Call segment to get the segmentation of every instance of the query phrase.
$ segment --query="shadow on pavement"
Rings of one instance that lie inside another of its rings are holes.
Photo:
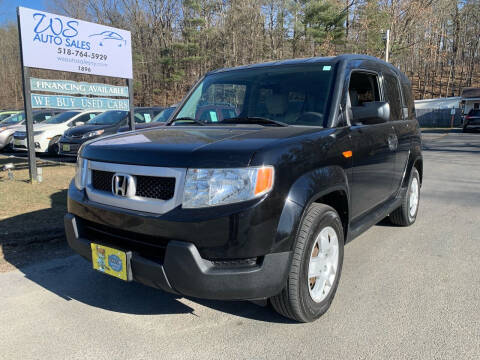
[[[62,230],[62,236],[47,240],[52,231],[34,232],[27,229],[28,239],[22,240],[21,244],[14,244],[17,238],[7,235],[0,239],[0,244],[3,248],[4,260],[14,266],[24,274],[26,278],[67,301],[74,300],[92,306],[111,311],[139,315],[152,315],[194,313],[194,309],[178,300],[183,296],[168,293],[134,282],[128,283],[100,273],[92,269],[92,264],[76,254],[68,247]],[[237,316],[268,322],[285,323],[292,323],[276,313],[268,307],[261,307],[246,301],[229,301],[231,302],[189,299],[199,304],[219,311]],[[63,215],[55,214],[55,207],[59,207],[58,200],[65,201],[65,190],[52,195],[52,209],[31,212],[0,221],[0,229],[11,228],[24,228],[23,224],[29,219],[45,218],[52,214],[63,221]],[[31,261],[25,261],[26,256]]]

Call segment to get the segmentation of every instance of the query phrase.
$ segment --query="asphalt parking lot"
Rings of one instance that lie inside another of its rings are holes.
[[[383,221],[346,246],[343,272],[338,292],[331,308],[319,321],[309,324],[296,324],[284,319],[269,309],[246,302],[220,302],[181,298],[134,283],[124,283],[91,270],[91,265],[76,255],[50,261],[0,274],[0,358],[10,359],[45,358],[57,359],[70,358],[97,359],[105,358],[212,359],[261,359],[265,358],[288,359],[480,359],[480,134],[452,133],[445,135],[431,132],[424,135],[424,181],[417,224],[409,228],[394,227]]]

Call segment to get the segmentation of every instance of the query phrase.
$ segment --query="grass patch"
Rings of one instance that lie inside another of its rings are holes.
[[[63,218],[66,212],[67,190],[70,182],[74,175],[75,169],[73,165],[57,164],[46,161],[38,161],[37,166],[42,168],[43,179],[41,183],[29,183],[29,177],[28,164],[26,160],[0,155],[0,170],[8,163],[14,163],[16,169],[12,171],[15,180],[10,180],[7,171],[0,171],[0,271],[2,267],[2,261],[16,264],[20,258],[26,259],[22,254],[41,248],[45,252],[43,245],[50,246],[54,243],[56,239],[64,241]]]

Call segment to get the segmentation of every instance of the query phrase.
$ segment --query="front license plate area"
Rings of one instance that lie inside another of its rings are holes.
[[[126,252],[102,245],[91,243],[92,259],[93,268],[96,270],[111,276],[127,281],[131,281],[132,277],[130,264],[131,252]]]
[[[68,152],[70,151],[70,145],[68,144],[63,144],[62,146],[62,150]]]

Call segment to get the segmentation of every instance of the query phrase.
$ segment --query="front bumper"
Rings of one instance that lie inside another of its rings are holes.
[[[283,289],[288,275],[291,258],[291,252],[272,253],[258,258],[256,262],[247,264],[239,262],[219,261],[210,261],[202,258],[197,248],[194,244],[185,241],[169,240],[166,244],[163,257],[152,257],[136,252],[132,252],[131,265],[133,279],[146,285],[161,289],[172,293],[208,299],[229,300],[242,300],[263,299],[277,294]],[[85,237],[88,232],[82,220],[69,212],[65,217],[65,227],[67,239],[70,247],[85,258],[91,261],[91,241]],[[108,242],[103,245],[113,245]]]
[[[28,147],[27,146],[27,141],[26,137],[15,137],[14,135],[13,142],[13,149],[17,151],[27,151]],[[38,152],[47,152],[48,150],[49,140],[47,139],[42,139],[38,137],[34,137],[35,151]]]
[[[89,139],[74,138],[70,138],[62,137],[59,142],[59,153],[60,155],[71,156],[77,156],[77,154],[82,144],[88,140]]]

